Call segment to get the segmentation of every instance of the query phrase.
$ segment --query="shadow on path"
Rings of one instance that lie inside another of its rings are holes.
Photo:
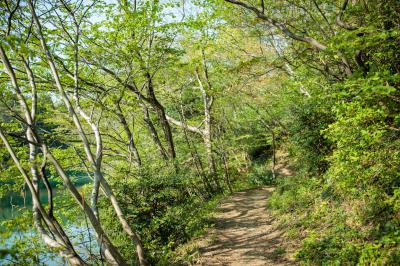
[[[235,193],[221,203],[216,220],[215,229],[207,235],[208,241],[209,242],[200,247],[200,258],[197,265],[232,265],[243,266],[247,265],[251,266],[266,265],[295,265],[296,263],[288,257],[285,246],[281,237],[282,233],[273,224],[273,218],[266,208],[267,200],[273,189],[271,188],[263,188],[261,189],[253,189]]]

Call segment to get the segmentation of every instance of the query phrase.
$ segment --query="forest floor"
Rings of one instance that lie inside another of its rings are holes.
[[[197,241],[199,256],[196,265],[228,265],[243,266],[247,265],[251,266],[268,265],[295,265],[297,264],[293,257],[293,245],[283,238],[283,234],[273,216],[267,208],[267,203],[269,196],[272,192],[274,188],[258,188],[237,192],[222,201],[219,206],[215,219],[215,227],[211,230],[201,239]]]

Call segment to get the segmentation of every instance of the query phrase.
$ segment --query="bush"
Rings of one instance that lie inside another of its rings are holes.
[[[275,180],[274,178],[271,170],[266,170],[264,165],[260,164],[255,164],[250,171],[247,176],[248,182],[250,186],[262,186],[271,185],[275,184]]]

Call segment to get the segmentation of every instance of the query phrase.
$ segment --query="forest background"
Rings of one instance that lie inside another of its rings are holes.
[[[356,0],[292,0],[262,1],[212,0],[175,1],[3,0],[0,5],[0,55],[2,67],[0,74],[0,196],[5,197],[12,191],[32,195],[32,208],[20,207],[13,219],[1,220],[0,263],[32,265],[48,262],[60,257],[74,265],[109,263],[118,265],[183,264],[194,257],[175,253],[177,248],[207,230],[211,213],[219,198],[234,191],[254,186],[273,185],[277,187],[268,204],[286,231],[286,237],[300,240],[297,258],[307,264],[348,265],[360,264],[393,265],[400,261],[400,191],[399,187],[400,75],[400,1]],[[283,178],[277,169],[278,163],[286,165],[295,174]],[[5,245],[16,232],[26,232],[10,245]]]

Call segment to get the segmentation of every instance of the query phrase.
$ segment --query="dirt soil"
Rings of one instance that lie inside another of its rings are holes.
[[[292,257],[293,251],[290,243],[284,241],[282,236],[283,232],[277,228],[277,224],[267,207],[267,200],[274,188],[260,188],[235,193],[223,201],[220,205],[216,219],[215,228],[208,233],[203,240],[198,243],[200,255],[196,265],[226,265],[245,266],[274,265],[298,265]]]

